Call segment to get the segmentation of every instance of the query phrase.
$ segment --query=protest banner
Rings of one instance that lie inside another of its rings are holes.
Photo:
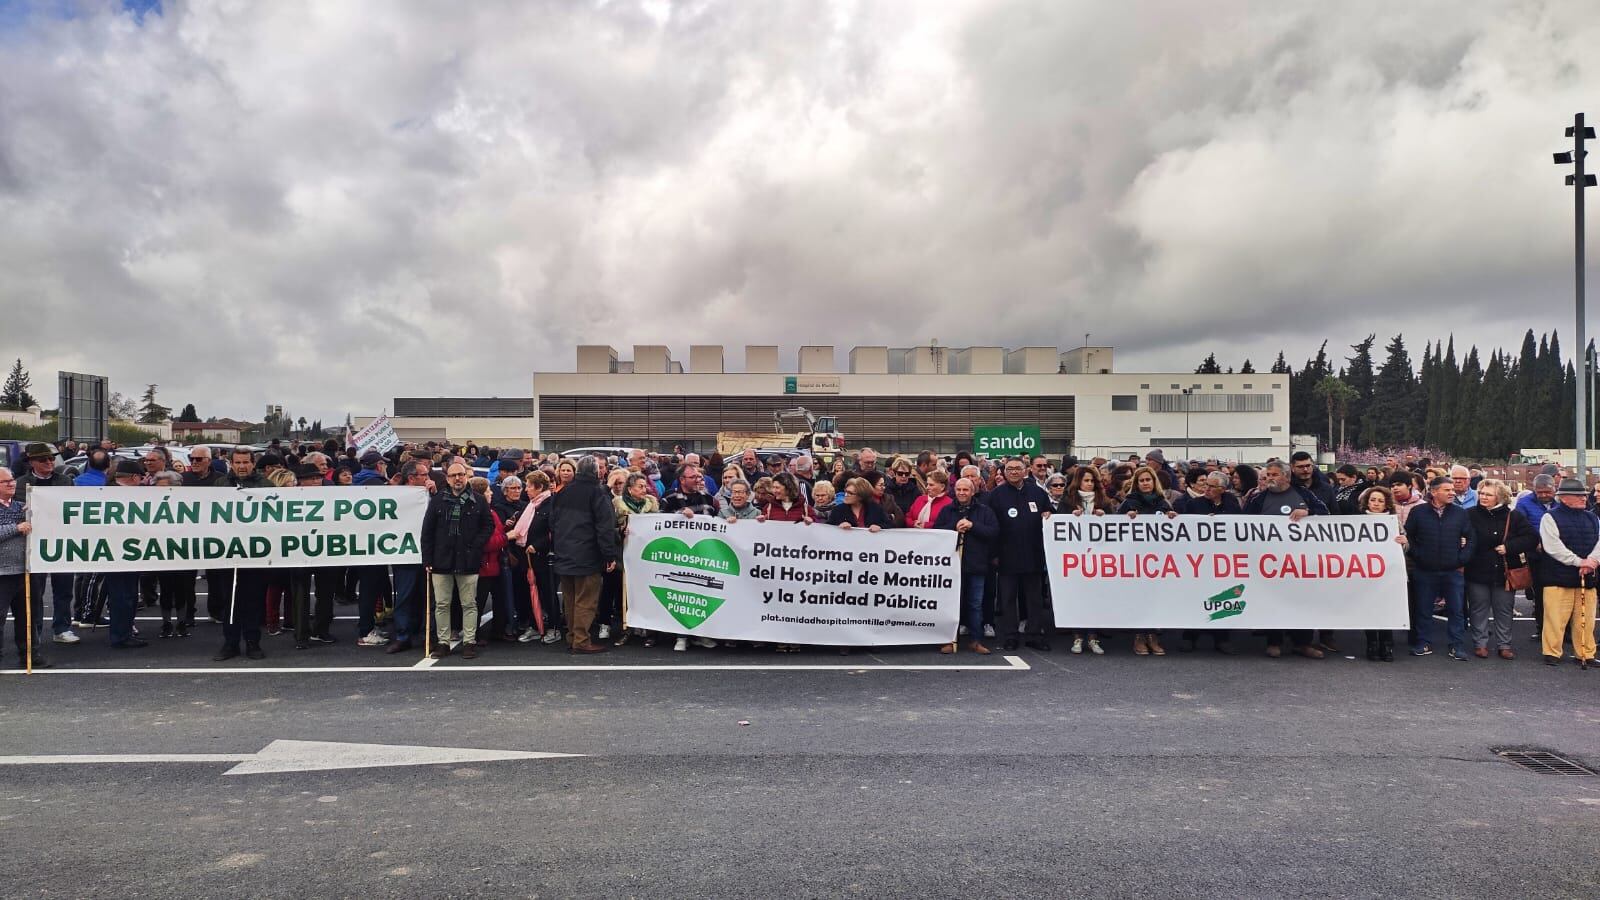
[[[1403,550],[1394,540],[1400,532],[1395,516],[1309,517],[1296,522],[1284,517],[1240,516],[1069,516],[1055,516],[1043,523],[1047,561],[1056,623],[1061,627],[1146,631],[1158,628],[1321,629],[1405,629],[1409,623]]]
[[[350,440],[350,445],[355,447],[358,451],[375,450],[380,453],[386,453],[400,443],[398,437],[386,415],[381,415],[356,433]]]
[[[899,528],[874,534],[862,529],[842,530],[829,525],[742,521],[734,523],[708,516],[634,515],[624,552],[624,573],[628,596],[626,625],[671,633],[722,639],[839,646],[941,644],[954,640],[959,618],[959,563],[954,532]]]
[[[401,564],[421,562],[419,534],[429,495],[421,488],[377,486],[223,490],[197,487],[36,487],[28,493],[30,520],[29,550],[32,572],[94,572]]]

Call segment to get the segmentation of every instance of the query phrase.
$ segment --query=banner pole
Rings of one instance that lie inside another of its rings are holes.
[[[424,572],[425,586],[425,658],[431,658],[431,641],[433,632],[432,619],[434,605],[432,596],[431,581],[431,573],[425,568]]]
[[[31,553],[32,503],[26,503],[24,509],[25,521],[29,524],[30,534],[26,536],[24,547],[24,591],[26,627],[25,670],[28,675],[32,675],[34,652],[34,630],[32,620],[31,577]]]

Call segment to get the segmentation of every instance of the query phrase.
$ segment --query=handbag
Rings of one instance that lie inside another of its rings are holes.
[[[1519,567],[1505,566],[1505,587],[1507,591],[1527,590],[1532,587],[1532,581],[1531,568],[1525,564]],[[1509,536],[1509,526],[1511,519],[1511,515],[1516,515],[1515,510],[1508,510],[1507,523],[1502,541],[1503,545]],[[1526,563],[1526,555],[1519,554],[1520,558]]]

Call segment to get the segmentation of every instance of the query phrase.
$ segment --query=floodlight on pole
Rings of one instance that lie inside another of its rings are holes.
[[[1556,165],[1574,165],[1574,173],[1565,177],[1565,184],[1574,187],[1575,236],[1575,293],[1577,353],[1587,354],[1585,311],[1585,232],[1584,189],[1597,183],[1595,176],[1584,172],[1586,152],[1584,142],[1595,138],[1594,128],[1584,125],[1584,113],[1576,113],[1572,124],[1565,131],[1565,135],[1573,139],[1573,150],[1552,154]],[[1586,443],[1590,414],[1584,377],[1579,379],[1576,401],[1575,430],[1577,475],[1587,486]]]

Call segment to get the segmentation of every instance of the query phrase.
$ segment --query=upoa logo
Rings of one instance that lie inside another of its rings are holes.
[[[1244,585],[1240,584],[1212,596],[1203,602],[1203,610],[1209,613],[1209,621],[1215,621],[1240,615],[1245,611],[1246,603],[1238,598],[1242,596],[1245,589]]]

